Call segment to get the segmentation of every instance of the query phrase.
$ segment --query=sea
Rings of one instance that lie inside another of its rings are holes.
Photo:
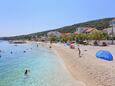
[[[72,75],[68,72],[63,63],[63,60],[56,55],[51,49],[40,44],[39,43],[37,47],[37,45],[35,42],[24,44],[10,44],[9,42],[5,41],[0,41],[0,86],[83,86],[78,84],[81,82],[79,82],[74,79],[73,79]],[[29,73],[25,75],[25,70],[30,70],[27,72]]]

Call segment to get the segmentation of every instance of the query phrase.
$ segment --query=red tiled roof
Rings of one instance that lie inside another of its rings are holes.
[[[91,31],[96,30],[94,28],[90,28],[85,31],[87,33],[93,32]]]

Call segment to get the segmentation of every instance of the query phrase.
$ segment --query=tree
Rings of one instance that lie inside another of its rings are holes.
[[[100,30],[94,30],[90,35],[90,39],[95,40],[100,40],[107,39],[107,34]]]
[[[87,37],[88,35],[84,33],[80,34],[77,36],[78,40],[85,40],[89,38]]]
[[[60,38],[61,42],[67,42],[68,41],[67,36],[61,36]]]
[[[50,32],[47,34],[49,41],[50,39],[50,43],[59,41],[60,35],[60,33],[58,32]],[[58,34],[57,35],[57,33],[58,33]]]
[[[72,41],[76,40],[76,34],[72,34],[74,33],[70,34],[70,39],[68,40]]]

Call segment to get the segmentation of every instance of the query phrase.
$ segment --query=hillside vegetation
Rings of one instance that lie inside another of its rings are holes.
[[[11,40],[15,39],[13,40],[18,39],[29,39],[30,41],[30,39],[35,37],[46,36],[48,32],[53,31],[58,31],[64,33],[70,32],[69,33],[75,32],[76,28],[81,27],[92,27],[98,29],[102,29],[110,27],[109,24],[110,26],[110,21],[114,18],[102,18],[104,19],[99,19],[86,22],[82,23],[75,24],[68,26],[67,26],[60,28],[52,30],[45,31],[41,32],[34,33],[26,35],[17,36],[11,37],[5,37],[0,39],[8,40],[11,39],[9,40],[13,39]]]

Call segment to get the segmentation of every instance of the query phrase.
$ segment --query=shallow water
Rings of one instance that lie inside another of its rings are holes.
[[[14,44],[10,44],[7,42],[0,42],[0,50],[2,50],[2,52],[0,52],[1,57],[0,60],[0,86],[74,86],[78,85],[78,82],[72,78],[72,77],[68,71],[66,70],[62,64],[63,62],[61,59],[57,58],[55,54],[50,49],[43,47],[39,45],[37,48],[35,43],[27,44],[20,44],[16,46]],[[28,75],[26,76],[25,77],[24,73],[26,69],[29,69],[30,71]],[[11,51],[13,52],[11,55]],[[26,53],[23,52],[26,51]]]

